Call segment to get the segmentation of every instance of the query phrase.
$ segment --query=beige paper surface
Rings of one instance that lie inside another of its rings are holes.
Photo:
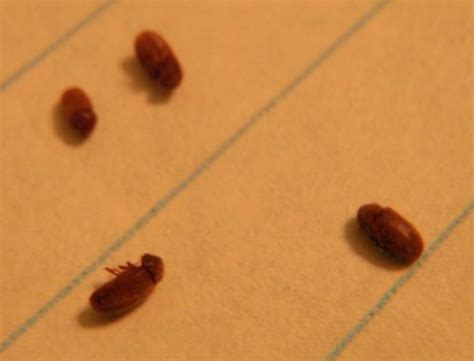
[[[468,1],[434,2],[390,2],[384,7],[368,1],[259,2],[180,2],[124,1],[109,3],[89,1],[5,1],[1,2],[1,298],[1,360],[318,360],[326,358],[345,360],[472,360],[473,354],[473,252],[472,181],[473,177],[472,50],[472,3]],[[116,322],[103,323],[88,309],[88,298],[95,288],[110,278],[101,268],[136,261],[146,252],[162,255],[167,267],[164,280],[144,305]],[[397,267],[369,243],[353,222],[358,206],[373,201],[392,206],[412,221],[424,237],[428,254],[414,271]],[[133,59],[133,39],[138,32],[148,28],[160,31],[171,44],[184,67],[184,81],[169,98],[162,97]],[[79,85],[90,94],[100,120],[88,141],[78,144],[58,115],[57,101],[68,85]],[[102,255],[108,256],[103,264],[92,264]]]

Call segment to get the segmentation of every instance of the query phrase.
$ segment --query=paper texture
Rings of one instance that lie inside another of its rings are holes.
[[[63,40],[57,40],[105,3],[86,1],[1,1],[1,80],[7,79],[52,44],[57,44],[1,90],[1,321],[2,343],[31,317],[35,317],[0,356],[4,360],[323,360],[408,270],[396,266],[374,248],[353,223],[358,206],[373,201],[393,207],[416,225],[428,247],[471,202],[473,173],[472,54],[472,2],[391,2],[350,35],[340,38],[377,3],[370,1],[259,2],[187,2],[121,1],[108,5]],[[473,216],[466,216],[443,243],[337,357],[341,360],[471,360],[473,356]],[[145,252],[161,255],[165,262],[165,278],[146,303],[117,322],[101,323],[88,308],[88,296],[111,277],[102,268],[135,261]],[[168,40],[185,69],[183,82],[170,97],[162,96],[134,60],[133,39],[143,29],[157,30]],[[87,142],[77,143],[58,112],[59,95],[70,85],[81,86],[91,97],[99,117],[97,127]],[[120,238],[120,246],[99,267],[75,284],[74,279]],[[178,194],[135,232],[130,229],[178,185]],[[208,165],[202,163],[233,136],[225,149]],[[38,310],[54,298],[59,298],[38,317]],[[239,134],[239,128],[256,118],[250,129]],[[206,168],[187,178],[199,165]],[[314,67],[299,77],[311,63]]]

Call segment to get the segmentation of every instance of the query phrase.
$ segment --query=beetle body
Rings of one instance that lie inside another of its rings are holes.
[[[410,264],[419,258],[423,250],[423,241],[419,233],[413,225],[394,210],[388,207],[382,207],[377,204],[368,204],[359,208],[357,218],[360,226],[375,242],[378,246],[402,263]]]
[[[153,79],[157,81],[165,88],[172,89],[180,84],[182,77],[182,72],[181,67],[176,57],[167,42],[157,33],[150,31],[144,31],[137,36],[135,42],[135,50],[137,58],[141,64]]]
[[[113,316],[125,313],[136,307],[147,299],[154,289],[156,284],[162,280],[164,268],[162,258],[148,254],[144,254],[141,259],[141,265],[137,266],[129,262],[124,266],[119,266],[119,269],[114,269],[106,268],[109,272],[113,273],[116,277],[99,288],[90,296],[90,303],[93,309],[100,313]]]
[[[81,89],[77,87],[73,87],[66,90],[62,95],[61,102],[66,119],[70,122],[71,126],[82,134],[87,135],[93,130],[96,124],[97,118],[90,100],[86,93]]]

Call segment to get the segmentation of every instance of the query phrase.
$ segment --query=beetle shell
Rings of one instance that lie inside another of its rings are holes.
[[[154,80],[158,81],[163,87],[170,89],[174,88],[179,85],[182,79],[182,69],[176,57],[167,42],[157,33],[150,31],[144,31],[137,36],[135,42],[135,50],[138,60]]]
[[[65,91],[62,96],[61,101],[66,119],[70,122],[71,126],[84,135],[88,135],[95,127],[97,118],[90,100],[86,93],[81,89],[77,87],[72,87]]]
[[[128,263],[127,266],[119,266],[120,270],[107,268],[108,271],[116,275],[116,278],[106,283],[95,291],[90,298],[90,303],[93,309],[100,313],[113,316],[125,313],[136,307],[147,299],[154,289],[156,284],[162,280],[164,268],[162,258],[148,254],[144,254],[141,259],[142,265],[138,266]]]
[[[359,208],[357,218],[360,226],[375,242],[381,248],[402,263],[410,264],[420,257],[424,248],[422,238],[413,225],[394,210],[388,207],[384,208],[379,205],[374,203],[365,205]]]

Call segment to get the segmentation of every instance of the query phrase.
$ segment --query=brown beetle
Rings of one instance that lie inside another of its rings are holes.
[[[420,235],[413,225],[391,208],[387,207],[384,208],[379,205],[374,203],[365,205],[359,208],[357,216],[358,222],[360,226],[375,242],[381,248],[402,263],[410,264],[421,256],[423,249],[423,241]]]
[[[141,266],[137,266],[129,262],[124,266],[120,266],[118,268],[105,268],[117,277],[106,283],[95,291],[90,298],[90,303],[93,309],[100,313],[112,316],[122,314],[134,308],[146,300],[153,290],[156,284],[162,280],[164,269],[164,265],[161,258],[150,254],[144,254],[141,259]]]
[[[182,77],[182,72],[181,67],[176,57],[167,42],[158,34],[152,31],[143,31],[136,37],[135,44],[135,50],[137,58],[141,64],[154,80],[158,81],[163,87],[170,89],[174,88],[180,84]]]
[[[84,135],[88,135],[94,128],[96,124],[97,118],[90,100],[86,93],[81,89],[77,87],[73,87],[66,90],[62,95],[61,102],[66,119],[70,122],[71,126]]]

